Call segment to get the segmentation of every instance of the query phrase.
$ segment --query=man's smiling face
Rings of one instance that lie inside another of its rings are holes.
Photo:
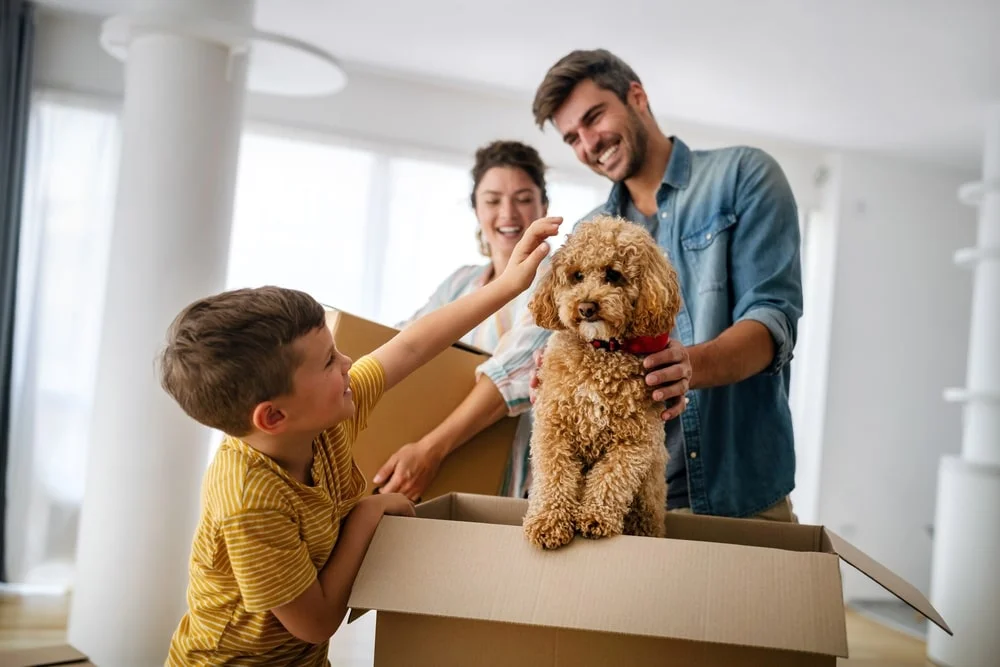
[[[614,92],[600,87],[588,78],[577,85],[552,117],[553,124],[581,162],[597,173],[615,182],[621,182],[632,177],[638,172],[645,160],[649,133],[634,105],[623,103]],[[638,83],[629,89],[629,98],[638,97],[637,91],[642,91]]]

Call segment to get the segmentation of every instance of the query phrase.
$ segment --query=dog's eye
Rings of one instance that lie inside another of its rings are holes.
[[[571,282],[578,283],[582,281],[584,277],[582,271],[574,271],[570,276]]]
[[[624,283],[624,278],[620,272],[610,268],[607,268],[605,272],[605,279],[607,283],[617,285]]]

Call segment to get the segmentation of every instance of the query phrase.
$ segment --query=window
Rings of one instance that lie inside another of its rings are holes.
[[[475,235],[476,221],[469,199],[472,183],[468,170],[446,164],[399,158],[390,161],[387,182],[387,223],[385,227],[385,247],[377,319],[391,325],[407,318],[425,303],[439,284],[458,267],[470,264],[482,264],[487,260],[479,252]]]
[[[242,140],[235,197],[227,282],[227,288],[272,284],[306,291],[321,302],[363,315],[367,310],[360,287],[364,277],[366,231],[375,156],[369,152],[338,147],[331,144],[246,132]]]
[[[553,248],[559,247],[579,220],[605,201],[610,187],[604,182],[597,188],[570,181],[554,180],[547,187],[550,201],[549,208],[549,215],[562,216],[564,220],[559,235],[553,244]]]
[[[67,582],[75,548],[76,521],[84,490],[84,473],[99,341],[108,252],[110,246],[118,150],[117,122],[113,113],[38,99],[32,108],[30,121],[24,204],[20,240],[14,349],[8,498],[7,571],[11,581],[27,583]]]

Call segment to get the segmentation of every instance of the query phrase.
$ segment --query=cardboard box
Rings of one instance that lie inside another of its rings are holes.
[[[468,395],[475,383],[475,368],[491,355],[459,342],[443,352],[385,394],[370,417],[368,427],[359,437],[354,446],[353,455],[368,481],[370,490],[374,492],[373,477],[386,460],[404,444],[415,442],[437,426]],[[491,427],[483,431],[446,458],[422,499],[428,500],[450,492],[462,492],[493,496],[500,492],[517,425],[518,418],[503,418]],[[328,310],[327,320],[339,349],[354,360],[372,351],[392,338],[399,331],[342,311]]]
[[[63,665],[74,667],[94,667],[93,663],[82,653],[68,645],[57,645],[36,648],[0,651],[0,667],[37,667]]]
[[[834,665],[848,653],[840,562],[850,563],[948,632],[948,627],[922,593],[824,527],[676,514],[669,514],[666,539],[622,536],[600,540],[575,539],[563,549],[543,553],[525,541],[520,524],[528,503],[520,499],[451,494],[418,505],[418,518],[384,517],[375,534],[349,599],[352,621],[367,610],[377,610],[374,667],[460,667],[509,665],[557,667],[679,665],[776,667]]]

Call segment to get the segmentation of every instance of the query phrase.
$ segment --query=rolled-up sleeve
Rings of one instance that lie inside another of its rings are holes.
[[[761,307],[750,311],[743,315],[739,320],[747,320],[756,321],[764,325],[769,331],[775,344],[776,352],[771,362],[764,372],[773,374],[778,372],[792,360],[796,336],[795,330],[786,315],[779,310],[767,307]]]
[[[775,355],[765,372],[779,373],[792,358],[797,336],[797,327],[803,308],[800,249],[800,232],[797,205],[785,175],[776,161],[765,152],[750,148],[741,160],[736,205],[737,223],[734,230],[731,261],[735,303],[733,314],[734,321],[750,320],[760,322],[768,329],[775,344]]]

